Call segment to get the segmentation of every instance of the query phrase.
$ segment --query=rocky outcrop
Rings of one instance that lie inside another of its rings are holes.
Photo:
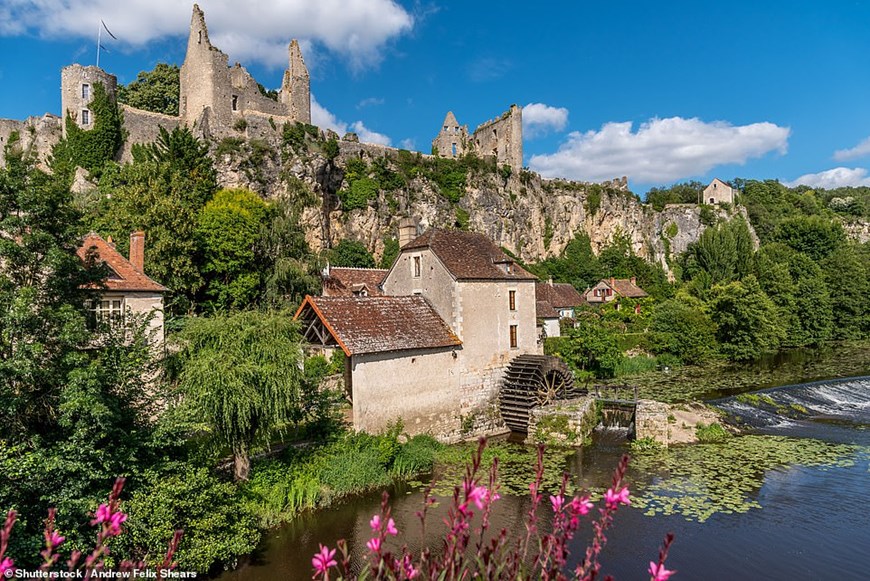
[[[578,232],[585,232],[591,240],[593,251],[597,253],[619,235],[629,239],[634,252],[670,271],[669,260],[696,241],[705,228],[700,207],[692,204],[667,206],[659,213],[628,191],[624,179],[600,185],[558,180],[547,180],[527,170],[509,171],[490,163],[486,170],[469,171],[461,197],[454,203],[446,198],[437,184],[422,171],[435,157],[405,152],[405,172],[410,157],[419,165],[421,171],[392,190],[381,189],[365,206],[348,211],[342,207],[338,192],[349,187],[344,170],[350,160],[362,160],[370,167],[377,161],[392,172],[401,172],[398,149],[346,140],[337,141],[339,156],[329,160],[324,152],[325,141],[338,137],[333,134],[307,133],[304,147],[290,147],[278,131],[248,128],[235,139],[224,139],[213,149],[220,183],[223,187],[247,187],[270,199],[288,198],[298,207],[308,243],[316,251],[333,246],[342,239],[360,240],[379,258],[386,240],[397,237],[397,224],[402,217],[415,217],[422,230],[431,227],[460,227],[485,234],[523,260],[531,262],[558,255]],[[738,212],[709,206],[717,220],[728,220]]]

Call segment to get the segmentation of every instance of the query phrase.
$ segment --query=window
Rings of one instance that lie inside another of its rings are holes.
[[[710,205],[715,203],[715,199],[716,198],[712,197],[709,200]]]
[[[82,126],[86,126],[90,124],[90,111],[86,109],[85,109],[81,111],[81,116]]]
[[[421,278],[421,256],[413,256],[413,278]]]
[[[232,111],[237,111],[238,109],[238,96],[233,94],[232,99]]]
[[[509,290],[509,307],[510,311],[516,311],[516,290]]]
[[[123,327],[125,316],[123,298],[117,297],[115,298],[105,298],[93,301],[91,311],[91,327],[94,329],[105,325],[113,329]]]
[[[202,31],[198,31],[198,44],[201,44],[202,42]]]
[[[90,88],[89,84],[82,84],[81,91],[81,95],[83,99],[89,99],[90,95]]]
[[[452,155],[455,157],[457,154],[457,145],[456,143],[452,143]]]
[[[512,324],[509,328],[510,330],[510,348],[515,350],[518,346],[517,329],[517,325]]]

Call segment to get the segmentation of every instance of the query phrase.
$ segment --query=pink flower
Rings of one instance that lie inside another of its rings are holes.
[[[0,563],[0,575],[5,576],[9,570],[15,572],[14,562],[12,558],[6,557]]]
[[[411,580],[417,577],[419,570],[413,567],[410,555],[406,554],[403,559],[401,564],[406,578]]]
[[[550,499],[554,512],[556,513],[560,512],[564,503],[564,497],[561,495],[554,496],[551,494]]]
[[[665,569],[663,562],[662,565],[652,561],[651,560],[648,571],[652,577],[652,581],[667,581],[671,575],[677,571]]]
[[[53,530],[49,535],[47,540],[53,549],[57,547],[65,541],[65,537],[61,536],[58,532]]]
[[[380,516],[376,514],[377,515],[374,515],[370,521],[370,528],[371,526],[372,531],[379,531],[380,529]]]
[[[570,505],[571,511],[576,515],[587,515],[593,506],[593,505],[588,496],[581,497],[574,497]]]
[[[330,550],[321,544],[319,553],[316,553],[312,559],[312,565],[317,573],[325,573],[329,568],[338,565],[334,558],[336,551],[335,549]]]
[[[381,539],[378,537],[373,537],[368,541],[366,546],[370,549],[369,550],[376,553],[380,551],[381,543]]]
[[[108,504],[102,503],[98,508],[95,515],[95,519],[91,521],[91,525],[94,525],[105,522],[109,520],[111,516],[111,510]]]
[[[112,514],[109,520],[109,535],[113,536],[117,536],[121,534],[121,524],[127,519],[127,515],[120,512],[115,512],[117,513]]]
[[[605,502],[608,509],[616,509],[619,504],[630,505],[629,495],[629,491],[628,487],[623,487],[620,491],[615,493],[612,489],[608,489],[605,495]]]
[[[482,486],[474,486],[468,494],[468,500],[474,502],[479,509],[483,509],[484,503],[486,499],[487,495],[487,489]]]
[[[392,518],[390,518],[387,523],[386,532],[391,535],[395,536],[399,533]]]

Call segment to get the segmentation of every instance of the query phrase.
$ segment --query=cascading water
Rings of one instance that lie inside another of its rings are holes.
[[[783,429],[787,431],[816,424],[870,425],[870,376],[814,382],[768,389],[709,402],[728,413],[731,418],[744,425],[766,431]]]

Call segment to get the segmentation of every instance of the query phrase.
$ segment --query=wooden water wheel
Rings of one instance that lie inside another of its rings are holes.
[[[580,394],[574,386],[572,373],[561,359],[555,357],[540,355],[520,355],[513,360],[508,367],[500,393],[499,403],[503,420],[512,431],[527,432],[531,409],[549,404],[558,399],[566,399]]]

